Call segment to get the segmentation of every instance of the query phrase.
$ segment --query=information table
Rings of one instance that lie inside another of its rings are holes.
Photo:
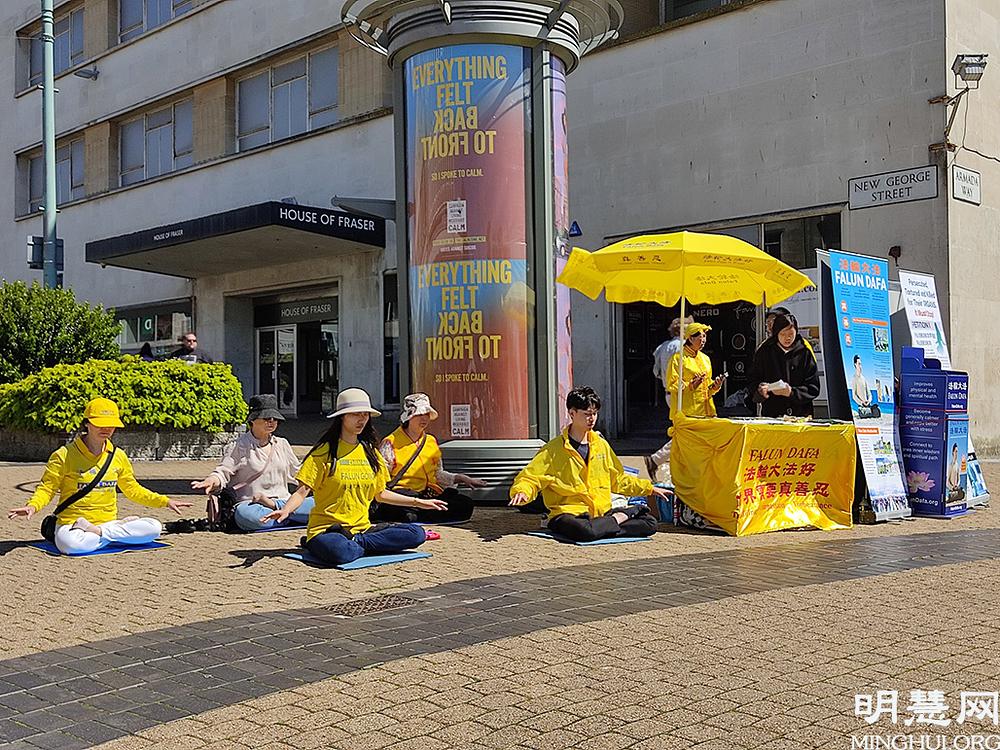
[[[854,424],[844,422],[787,422],[769,419],[706,419],[682,417],[672,429],[671,472],[677,496],[690,508],[731,535],[740,536],[792,528],[811,527],[825,530],[851,527],[857,450]]]

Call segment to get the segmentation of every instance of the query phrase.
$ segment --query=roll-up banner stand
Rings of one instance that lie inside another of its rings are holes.
[[[856,426],[859,462],[864,471],[858,472],[855,515],[860,523],[869,523],[911,516],[903,476],[902,459],[897,432],[892,339],[891,335],[888,266],[887,260],[836,251],[817,252],[822,313],[821,335],[823,342],[829,412],[832,418],[853,420]]]

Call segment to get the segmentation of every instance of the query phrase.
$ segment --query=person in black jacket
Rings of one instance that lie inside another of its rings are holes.
[[[769,417],[796,416],[812,416],[812,402],[819,395],[820,385],[816,360],[799,333],[797,323],[793,315],[780,314],[775,317],[771,335],[756,352],[748,381],[757,386],[753,394],[754,400],[762,405],[762,415]]]

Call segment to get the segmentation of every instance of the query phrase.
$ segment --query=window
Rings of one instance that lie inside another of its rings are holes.
[[[728,5],[733,0],[663,0],[664,6],[664,21],[668,22],[676,20],[712,9]]]
[[[238,103],[237,112],[238,148],[242,151],[296,135],[334,123],[338,120],[339,57],[337,47],[332,47],[291,61],[239,81],[237,89]]]
[[[383,348],[384,403],[399,403],[400,397],[399,326],[399,319],[397,277],[395,271],[384,274],[383,281],[383,323],[384,327]]]
[[[82,7],[55,21],[53,28],[54,36],[54,73],[58,74],[79,63],[84,59],[84,13]],[[42,81],[43,73],[43,45],[39,33],[30,40],[29,85],[36,85]]]
[[[194,4],[194,0],[119,0],[119,38],[121,42],[126,42],[190,10]]]
[[[85,192],[84,175],[84,143],[81,139],[56,148],[56,201],[58,205],[84,197]],[[39,211],[43,206],[45,186],[44,157],[40,155],[29,159],[29,212]]]
[[[189,166],[193,164],[192,100],[185,100],[176,104],[150,113],[121,125],[119,130],[120,152],[120,185],[126,186]]]
[[[145,343],[149,343],[155,358],[163,358],[176,347],[176,342],[181,334],[192,330],[191,306],[189,300],[158,306],[118,311],[117,318],[121,326],[118,338],[119,345],[124,353],[137,354]]]
[[[769,254],[798,269],[816,267],[815,250],[841,249],[840,215],[836,214],[823,215],[764,224],[764,250]]]

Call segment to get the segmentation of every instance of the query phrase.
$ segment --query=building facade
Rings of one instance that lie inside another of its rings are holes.
[[[732,233],[805,270],[816,265],[814,249],[842,249],[885,259],[893,278],[899,268],[935,274],[954,365],[971,373],[971,415],[977,446],[998,448],[998,379],[989,355],[996,337],[987,324],[1000,299],[994,280],[1000,270],[1000,198],[993,186],[999,178],[1000,134],[992,124],[1000,102],[1000,74],[988,67],[978,89],[963,97],[946,147],[944,135],[951,107],[939,100],[960,90],[951,66],[957,54],[986,53],[995,61],[1000,33],[1000,5],[982,0],[839,0],[759,0],[752,2],[673,3],[698,13],[673,19],[653,2],[632,10],[631,18],[665,21],[654,29],[626,29],[624,42],[590,54],[569,82],[571,214],[584,231],[577,244],[591,249],[639,233],[688,229]],[[649,352],[663,339],[670,313],[654,305],[611,306],[574,295],[574,377],[609,394],[609,427],[621,434],[661,428],[666,411],[650,368]],[[755,346],[754,311],[741,304],[695,311],[711,324],[716,370],[727,368],[735,385]],[[851,209],[849,187],[853,178],[924,167],[936,174],[936,198]],[[952,197],[955,164],[982,173],[981,206]],[[905,343],[906,327],[895,327],[898,346]]]
[[[356,45],[339,25],[339,4],[305,0],[279,4],[256,0],[68,0],[56,9],[59,234],[66,243],[65,281],[79,296],[115,307],[123,321],[122,349],[136,352],[145,342],[164,353],[186,329],[196,328],[202,348],[232,363],[247,391],[273,391],[291,416],[321,412],[342,385],[365,385],[378,403],[393,405],[399,399],[398,336],[405,333],[396,303],[394,223],[330,207],[332,197],[395,198],[390,75],[382,58]],[[885,259],[897,267],[935,273],[954,361],[972,374],[972,427],[980,448],[1000,447],[1000,406],[987,322],[1000,294],[1000,199],[992,188],[1000,177],[1000,134],[991,122],[1000,101],[1000,69],[988,67],[979,89],[964,96],[946,144],[945,131],[952,106],[939,100],[960,90],[950,66],[957,53],[998,53],[1000,7],[987,0],[629,0],[620,40],[588,56],[568,80],[571,216],[583,229],[575,244],[592,249],[633,234],[686,228],[735,234],[801,268],[815,267],[815,249],[841,248]],[[10,0],[0,11],[1,96],[7,99],[0,140],[7,190],[0,190],[0,277],[39,279],[24,263],[25,236],[40,233],[40,112],[37,2]],[[651,374],[651,354],[673,313],[651,305],[612,306],[573,295],[574,377],[606,393],[605,430],[613,435],[662,431],[662,395]],[[848,185],[853,178],[934,166],[935,198],[851,209]],[[715,357],[737,383],[756,342],[757,310],[735,305],[696,311],[717,329]],[[952,198],[955,164],[983,175],[980,206]]]
[[[262,0],[71,0],[56,7],[58,232],[65,241],[65,283],[82,297],[115,308],[123,323],[122,350],[136,353],[146,342],[161,356],[176,346],[179,335],[196,328],[202,349],[231,363],[247,391],[273,391],[289,415],[318,413],[334,398],[341,383],[365,383],[379,402],[398,400],[393,354],[397,329],[392,226],[379,219],[331,209],[334,194],[391,198],[394,185],[389,76],[382,59],[356,46],[339,26],[339,9],[318,0],[276,4]],[[38,2],[19,0],[3,6],[4,76],[0,84],[8,100],[0,136],[8,187],[0,198],[5,248],[0,273],[5,278],[38,278],[24,267],[24,237],[39,233],[42,174],[39,109]],[[97,79],[75,74],[93,70]]]

